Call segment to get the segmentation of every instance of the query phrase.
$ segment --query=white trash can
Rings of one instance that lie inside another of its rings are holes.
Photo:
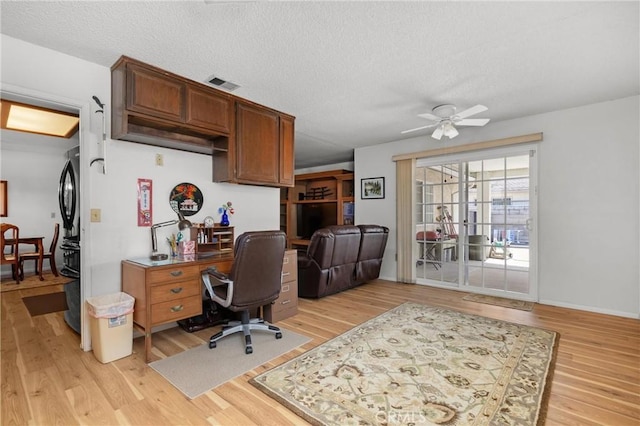
[[[94,355],[101,363],[107,363],[131,355],[133,340],[133,310],[135,299],[127,293],[121,292],[87,299],[88,311],[91,318],[91,339]]]

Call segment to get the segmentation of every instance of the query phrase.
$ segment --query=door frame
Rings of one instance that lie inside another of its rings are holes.
[[[459,262],[459,269],[458,280],[453,286],[434,281],[419,284],[497,296],[516,295],[518,299],[537,302],[539,297],[538,286],[538,193],[538,143],[529,143],[501,147],[425,157],[423,157],[430,165],[458,163],[483,160],[499,157],[519,156],[529,154],[529,178],[530,182],[529,195],[530,225],[529,234],[529,293],[517,293],[501,291],[494,291],[482,287],[478,288],[467,285],[459,279],[466,276],[463,272],[465,265]],[[464,209],[460,204],[466,201],[461,196],[458,200],[459,207],[457,216],[458,232],[462,233],[463,227],[465,235],[467,231],[462,225],[464,221]],[[464,261],[464,256],[460,256],[465,250],[463,239],[458,238],[457,249],[459,254],[458,259]],[[414,249],[412,256],[414,266],[417,259],[417,254]],[[417,278],[414,269],[414,279],[417,283]],[[460,180],[459,187],[465,184]],[[415,216],[416,209],[411,206]],[[422,158],[416,157],[416,163]]]
[[[53,109],[57,107],[77,110],[80,116],[79,129],[80,161],[80,204],[79,208],[81,252],[80,261],[80,295],[81,305],[80,318],[81,322],[80,345],[81,349],[85,351],[91,350],[90,323],[86,320],[87,316],[85,300],[92,295],[91,290],[91,272],[89,267],[91,240],[90,226],[85,225],[90,223],[88,196],[90,187],[89,177],[90,157],[89,141],[91,141],[90,123],[91,113],[91,102],[74,99],[10,84],[3,83],[0,89],[1,94],[28,104],[40,104],[45,103]]]

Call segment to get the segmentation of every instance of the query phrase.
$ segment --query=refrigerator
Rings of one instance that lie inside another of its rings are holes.
[[[80,232],[80,150],[78,145],[65,153],[66,161],[61,174],[58,192],[59,205],[63,226],[63,237],[60,248],[63,252],[64,261],[60,274],[66,277],[73,279],[64,286],[67,301],[68,309],[64,314],[65,320],[72,329],[80,334],[81,330],[80,315],[80,255],[81,251]]]

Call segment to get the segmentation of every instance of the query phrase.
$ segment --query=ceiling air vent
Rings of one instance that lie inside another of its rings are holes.
[[[234,83],[225,80],[214,75],[213,75],[206,79],[208,83],[216,87],[224,89],[229,91],[233,91],[240,87],[240,86]]]

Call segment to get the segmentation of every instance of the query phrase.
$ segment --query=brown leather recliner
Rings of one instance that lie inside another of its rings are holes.
[[[379,276],[383,257],[388,237],[388,228],[377,225],[358,225],[361,231],[361,239],[356,268],[356,273],[355,280],[356,284],[361,284],[378,278]]]
[[[308,298],[319,298],[348,289],[378,277],[388,233],[388,228],[375,225],[337,225],[319,229],[313,234],[307,252],[298,252],[298,296]]]

